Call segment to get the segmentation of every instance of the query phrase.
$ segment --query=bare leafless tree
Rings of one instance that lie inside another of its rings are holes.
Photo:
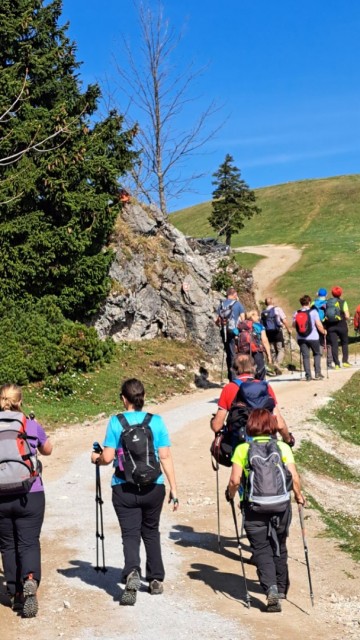
[[[161,5],[153,10],[142,4],[135,4],[137,10],[139,25],[139,39],[131,45],[126,37],[122,37],[122,45],[125,55],[125,66],[115,59],[115,66],[121,82],[117,83],[120,94],[128,103],[126,109],[122,103],[121,109],[125,114],[128,128],[137,127],[137,140],[139,147],[139,161],[134,165],[132,180],[138,194],[145,196],[149,202],[156,201],[163,213],[167,213],[167,202],[169,198],[176,198],[186,191],[192,191],[191,184],[204,173],[185,174],[184,167],[186,159],[195,154],[215,135],[223,123],[214,125],[215,115],[220,111],[214,100],[194,118],[190,116],[188,125],[184,128],[184,118],[195,111],[193,104],[198,98],[194,94],[196,80],[204,73],[206,69],[195,69],[191,61],[182,71],[172,63],[183,36],[175,32],[165,17]]]

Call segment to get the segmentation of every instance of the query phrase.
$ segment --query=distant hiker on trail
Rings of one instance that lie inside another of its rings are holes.
[[[176,511],[179,505],[169,437],[165,424],[159,415],[143,412],[145,392],[143,384],[138,379],[128,379],[122,385],[120,393],[125,409],[123,413],[110,417],[101,453],[92,452],[91,460],[94,464],[103,465],[113,463],[114,471],[112,478],[112,501],[121,528],[124,556],[124,565],[122,577],[125,588],[120,600],[121,605],[135,605],[137,593],[141,586],[140,551],[141,539],[144,543],[146,554],[146,568],[145,579],[149,583],[148,590],[151,595],[163,594],[163,582],[165,574],[161,551],[159,526],[160,516],[166,494],[163,471],[170,485],[169,501]]]
[[[359,304],[356,308],[353,320],[353,324],[354,330],[356,334],[359,334],[360,330],[360,306]]]
[[[38,611],[37,590],[41,580],[41,561],[40,538],[45,509],[45,497],[40,465],[36,458],[38,452],[45,456],[52,454],[52,444],[40,424],[33,418],[27,418],[22,411],[22,389],[15,384],[5,384],[0,389],[0,547],[7,592],[11,602],[12,610],[20,612],[25,619],[35,617]]]
[[[272,364],[272,360],[269,342],[267,338],[264,326],[261,324],[259,314],[257,310],[251,310],[246,315],[246,320],[239,320],[237,327],[239,334],[237,338],[237,353],[245,355],[251,355],[254,361],[256,368],[256,378],[263,381],[266,377],[266,368],[264,354],[265,352],[269,363]]]
[[[327,335],[320,318],[317,309],[311,306],[311,296],[305,295],[299,300],[301,307],[294,315],[293,320],[293,325],[296,329],[297,335],[297,340],[302,358],[307,382],[312,380],[310,361],[310,352],[312,352],[314,357],[315,380],[322,380],[324,377],[321,372],[320,334]]]
[[[340,341],[342,352],[342,367],[352,367],[348,360],[348,326],[347,322],[350,318],[349,308],[347,302],[341,298],[343,291],[341,287],[335,285],[331,292],[333,297],[327,300],[325,314],[325,320],[324,325],[327,330],[328,339],[331,346],[333,360],[335,364],[335,369],[340,369],[338,341]]]
[[[261,321],[265,329],[268,340],[269,341],[272,359],[276,373],[281,374],[281,370],[280,368],[285,355],[285,345],[283,331],[283,327],[288,333],[291,340],[292,329],[288,324],[286,316],[282,308],[273,304],[273,299],[270,297],[266,297],[265,302],[266,307],[261,314]]]
[[[234,380],[226,385],[222,390],[218,404],[217,412],[210,422],[211,429],[216,433],[220,431],[228,421],[230,427],[230,412],[233,406],[237,403],[243,403],[249,410],[245,413],[245,425],[251,409],[258,408],[267,408],[272,411],[277,421],[277,431],[285,442],[294,445],[294,438],[289,431],[285,421],[280,412],[275,394],[271,386],[265,381],[256,380],[254,376],[255,368],[252,358],[250,356],[238,354],[235,358],[233,365]]]
[[[242,482],[245,480],[243,509],[244,517],[244,527],[249,540],[260,583],[267,596],[267,612],[281,612],[281,600],[286,598],[289,587],[288,556],[286,544],[291,521],[291,488],[293,489],[296,502],[301,505],[305,505],[305,499],[301,491],[300,481],[296,468],[291,448],[286,443],[272,439],[277,429],[276,418],[264,409],[255,409],[250,415],[247,424],[247,431],[254,441],[238,445],[232,457],[232,470],[225,496],[228,501],[235,498]]]
[[[233,287],[229,287],[227,291],[227,297],[221,303],[217,311],[217,317],[215,321],[220,328],[220,331],[226,355],[226,361],[229,381],[231,381],[232,371],[232,363],[235,356],[235,338],[238,333],[237,326],[239,320],[245,320],[245,310],[243,306],[239,301],[236,289]]]
[[[313,301],[312,306],[318,311],[319,317],[324,326],[325,318],[326,302],[327,290],[324,288],[320,288],[317,293],[317,298]],[[326,348],[327,368],[329,369],[333,368],[333,362],[332,351],[330,343],[326,340],[326,336],[323,334],[319,334],[320,346],[321,357],[325,348]]]

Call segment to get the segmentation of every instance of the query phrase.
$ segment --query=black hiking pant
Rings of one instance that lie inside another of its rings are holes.
[[[254,361],[256,368],[255,378],[259,380],[265,380],[266,378],[266,368],[264,354],[263,352],[258,351],[252,353],[252,357]]]
[[[41,564],[40,535],[44,517],[45,507],[45,492],[35,492],[19,496],[4,496],[0,498],[0,547],[4,572],[9,595],[22,592],[23,581],[31,572],[36,581],[40,584],[41,576]]]
[[[231,382],[235,376],[232,370],[233,361],[235,357],[236,353],[236,336],[231,330],[227,330],[223,328],[221,330],[221,336],[223,343],[226,356],[227,373],[229,382]]]
[[[347,364],[348,360],[348,327],[346,321],[341,321],[334,325],[329,325],[327,328],[328,333],[327,334],[328,341],[331,346],[333,360],[336,365],[340,366],[339,353],[339,347],[338,343],[340,339],[340,343],[342,352],[342,362]]]
[[[121,527],[124,557],[124,565],[122,577],[123,583],[131,571],[135,569],[141,574],[140,561],[140,544],[143,539],[146,553],[146,581],[156,580],[163,581],[165,574],[161,551],[159,525],[161,512],[165,496],[165,484],[153,484],[140,488],[129,483],[124,483],[113,486],[112,502]]]
[[[250,543],[253,556],[253,561],[256,566],[260,584],[266,593],[271,586],[277,585],[279,593],[287,593],[289,586],[288,566],[287,562],[288,556],[286,544],[286,539],[288,535],[291,521],[291,505],[283,512],[279,514],[262,514],[256,513],[245,503],[245,516],[244,527]]]

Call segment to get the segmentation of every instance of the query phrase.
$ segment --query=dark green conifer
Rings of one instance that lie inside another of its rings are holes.
[[[212,212],[208,219],[213,229],[217,232],[219,236],[225,236],[226,244],[231,245],[231,239],[232,235],[240,231],[244,226],[244,220],[252,217],[255,213],[259,213],[261,210],[255,203],[255,194],[241,177],[241,172],[233,163],[233,157],[227,153],[224,161],[213,175],[215,179],[212,183],[217,188],[213,191]]]
[[[0,12],[0,301],[17,300],[30,296],[36,299],[54,294],[62,311],[69,317],[78,319],[93,314],[98,308],[108,289],[108,272],[112,257],[111,251],[104,250],[119,210],[118,193],[120,176],[129,169],[134,157],[131,147],[134,132],[122,130],[123,118],[113,111],[103,121],[95,118],[100,93],[97,84],[82,90],[78,75],[80,64],[76,60],[76,45],[67,37],[67,25],[61,25],[62,1],[56,0],[46,3],[42,0],[2,0]]]

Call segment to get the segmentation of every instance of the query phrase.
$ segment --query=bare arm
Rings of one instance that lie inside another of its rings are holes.
[[[326,335],[327,332],[326,331],[323,326],[322,322],[318,319],[316,319],[315,322],[316,327],[321,334]]]
[[[291,439],[288,428],[286,424],[285,420],[281,414],[279,409],[277,405],[276,405],[272,413],[276,416],[278,425],[278,431],[280,434],[284,442],[288,443],[292,440]]]
[[[228,493],[230,498],[233,499],[235,496],[240,485],[243,471],[242,467],[235,463],[233,463],[230,477],[228,485]]]
[[[270,346],[265,330],[262,330],[261,333],[261,341],[263,345],[264,346],[268,361],[270,364],[272,361],[270,347]]]
[[[305,499],[301,491],[301,485],[299,475],[298,475],[296,467],[294,463],[289,463],[287,466],[292,476],[293,482],[293,490],[296,502],[300,504],[305,504]]]
[[[225,422],[226,416],[228,411],[219,407],[216,414],[211,418],[210,422],[210,426],[212,430],[216,433],[221,430]]]
[[[52,442],[51,442],[48,437],[44,444],[38,446],[38,450],[42,455],[47,456],[51,454],[53,449],[53,447]]]
[[[160,447],[158,450],[159,457],[161,465],[169,484],[172,498],[176,500],[177,498],[177,491],[173,461],[171,452],[170,447]],[[178,501],[173,503],[173,510],[177,510],[179,505]]]

